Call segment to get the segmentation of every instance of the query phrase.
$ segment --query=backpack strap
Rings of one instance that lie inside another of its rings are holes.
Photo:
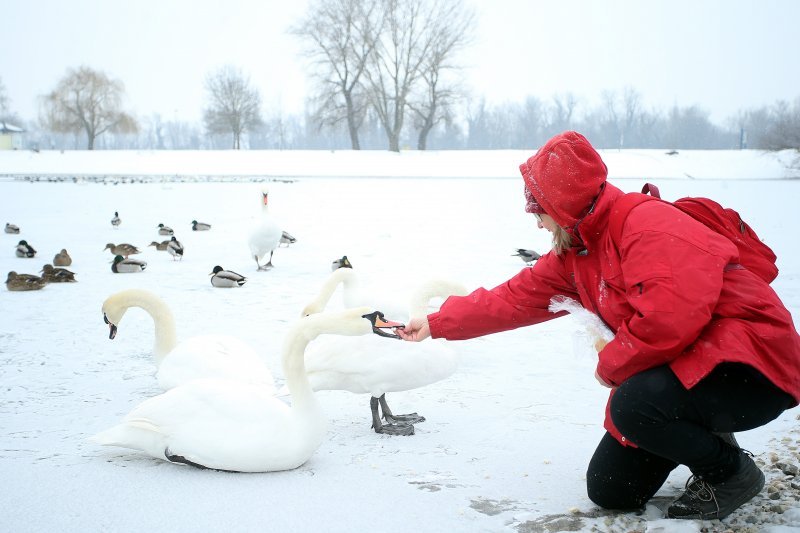
[[[646,183],[643,187],[641,191],[642,194],[649,194],[656,198],[661,198],[659,189],[655,185],[650,183]]]
[[[660,191],[654,184],[646,183],[642,189],[642,193],[627,193],[616,201],[612,208],[608,225],[611,239],[618,250],[621,238],[622,229],[628,215],[632,209],[644,202],[657,199],[660,199]]]

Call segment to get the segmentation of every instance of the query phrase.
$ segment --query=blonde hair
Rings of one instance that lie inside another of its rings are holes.
[[[572,244],[571,235],[561,226],[557,225],[552,237],[552,248],[556,255],[560,255],[567,250],[571,248]]]

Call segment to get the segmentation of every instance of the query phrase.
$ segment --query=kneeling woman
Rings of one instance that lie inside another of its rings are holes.
[[[667,509],[671,518],[723,518],[761,491],[765,478],[750,456],[738,447],[732,433],[763,426],[800,401],[800,340],[790,314],[767,282],[741,266],[735,244],[666,202],[644,202],[629,211],[616,246],[609,233],[609,219],[624,192],[606,181],[607,167],[588,141],[575,131],[556,135],[520,167],[525,183],[526,211],[536,214],[538,226],[554,233],[554,250],[492,291],[481,288],[464,297],[450,297],[436,313],[412,321],[399,333],[405,340],[418,341],[430,336],[452,340],[467,339],[538,323],[560,316],[547,311],[552,297],[561,295],[579,300],[585,308],[599,315],[617,335],[600,350],[596,378],[611,390],[605,425],[607,430],[588,466],[587,481],[589,498],[602,507],[623,510],[640,508],[656,493],[673,469],[684,464],[693,472],[684,494]]]

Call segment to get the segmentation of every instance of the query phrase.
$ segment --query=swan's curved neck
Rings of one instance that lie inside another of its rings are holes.
[[[163,359],[177,344],[177,339],[175,323],[173,316],[169,308],[163,301],[156,297],[145,293],[134,292],[127,301],[128,307],[139,307],[149,313],[154,323],[155,338],[154,353],[157,365],[159,365]]]
[[[428,307],[432,298],[446,298],[452,295],[462,296],[467,294],[467,290],[460,284],[443,280],[432,280],[416,289],[412,294],[409,301],[409,318],[420,318],[425,317],[428,313]]]
[[[309,335],[306,330],[306,321],[301,320],[293,326],[285,338],[282,359],[282,365],[285,379],[292,398],[292,408],[307,411],[321,411],[321,407],[315,396],[307,376],[304,361],[306,347],[316,335]]]
[[[340,284],[343,284],[344,299],[348,307],[352,307],[348,298],[351,293],[356,290],[358,284],[356,276],[352,269],[346,268],[341,268],[334,271],[322,287],[318,295],[311,306],[321,311],[325,309],[332,296]]]

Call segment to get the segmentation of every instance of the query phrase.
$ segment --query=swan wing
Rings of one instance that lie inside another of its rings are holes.
[[[384,393],[410,390],[430,384],[448,377],[457,369],[459,359],[456,351],[441,342],[412,343],[398,342],[383,338],[366,336],[368,337],[340,337],[320,338],[309,345],[305,353],[306,368],[313,390],[345,390],[355,393],[369,393],[376,397]]]
[[[291,435],[294,423],[288,406],[270,396],[257,386],[224,380],[196,380],[144,401],[130,412],[120,424],[91,438],[99,444],[120,446],[140,450],[158,459],[167,460],[167,455],[179,456],[190,462],[210,468],[239,471],[261,471],[277,469],[285,464],[284,455],[289,454],[287,447],[297,446],[285,435]]]
[[[165,356],[159,367],[157,378],[162,388],[169,389],[197,378],[217,378],[234,380],[258,385],[271,395],[275,394],[274,379],[269,369],[257,353],[246,343],[235,337],[220,335],[201,335],[183,341]]]

